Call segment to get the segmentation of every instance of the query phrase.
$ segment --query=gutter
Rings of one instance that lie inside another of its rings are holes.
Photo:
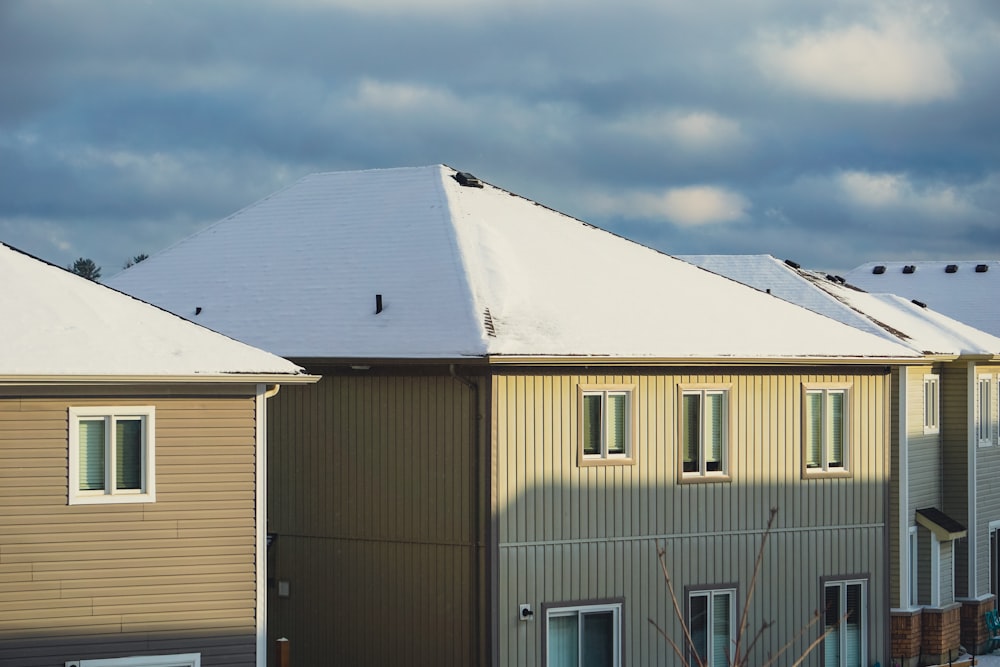
[[[794,366],[817,365],[906,365],[925,364],[927,358],[923,356],[903,357],[824,357],[820,356],[796,357],[685,357],[663,358],[615,356],[549,356],[545,355],[529,356],[506,356],[492,355],[485,359],[490,364],[501,366],[505,365],[602,366],[638,366],[663,367],[704,365],[711,366]]]
[[[189,374],[175,375],[138,375],[128,376],[75,374],[59,375],[0,375],[0,386],[57,385],[61,386],[74,385],[173,384],[183,383],[212,384],[312,384],[318,382],[321,376],[304,374],[297,375],[272,373],[234,374],[219,375]]]

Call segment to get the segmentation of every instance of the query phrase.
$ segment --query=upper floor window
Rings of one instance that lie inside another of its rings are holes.
[[[976,423],[975,423],[977,442],[979,446],[992,446],[993,433],[992,410],[992,375],[978,375],[977,380],[976,405]]]
[[[940,428],[940,384],[938,375],[925,375],[923,379],[923,403],[924,425],[924,433],[938,433]]]
[[[849,470],[848,405],[848,397],[849,387],[842,386],[804,386],[803,443],[804,474],[819,474],[838,475],[847,474]]]
[[[680,452],[682,479],[710,478],[726,478],[728,471],[729,430],[729,388],[693,388],[681,387]]]
[[[714,589],[690,592],[688,596],[688,626],[694,650],[698,659],[690,662],[695,663],[699,662],[707,667],[728,667],[731,663],[735,637],[735,589]]]
[[[567,667],[620,667],[622,652],[621,643],[622,603],[592,604],[551,608],[546,611],[546,664],[550,666]]]
[[[589,465],[605,463],[632,463],[632,402],[633,388],[624,386],[580,386],[579,453],[579,465]]]
[[[69,504],[151,502],[155,500],[154,466],[154,408],[150,406],[126,406],[122,407],[75,407],[69,409]]]

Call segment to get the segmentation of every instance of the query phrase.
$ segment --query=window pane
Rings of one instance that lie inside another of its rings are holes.
[[[133,419],[120,419],[116,421],[115,456],[116,489],[131,490],[141,490],[142,486],[142,419],[131,418]]]
[[[611,667],[614,663],[614,612],[607,611],[598,613],[587,613],[582,615],[583,625],[583,667]]]
[[[822,400],[823,396],[821,392],[808,392],[806,396],[806,414],[805,419],[806,425],[805,442],[806,448],[805,454],[807,468],[817,468],[822,466]]]
[[[830,449],[828,466],[833,467],[844,467],[844,418],[845,392],[831,392],[828,394],[830,413]]]
[[[731,616],[730,612],[731,596],[727,593],[715,593],[713,597],[712,612],[712,667],[726,667],[729,663],[729,656],[732,649],[731,638]]]
[[[625,394],[609,394],[607,398],[608,404],[608,454],[624,454],[626,447],[626,427],[627,419],[626,398]]]
[[[832,585],[825,588],[825,630],[829,631],[824,640],[824,651],[825,657],[824,664],[828,666],[840,666],[840,651],[841,641],[839,619],[840,621],[840,585]]]
[[[846,607],[845,611],[848,615],[844,622],[844,633],[845,637],[844,648],[844,666],[849,667],[861,667],[862,641],[862,584],[847,584],[846,589]]]
[[[708,595],[692,595],[689,600],[690,611],[689,616],[689,627],[695,654],[704,662],[708,660]]]
[[[682,422],[683,472],[698,472],[700,468],[699,445],[700,435],[701,413],[700,406],[701,398],[700,394],[683,394],[682,401]]]
[[[549,618],[548,651],[548,665],[555,667],[579,667],[579,647],[578,618],[577,614],[561,616],[554,616]]]
[[[724,423],[724,395],[720,393],[713,393],[705,395],[705,404],[706,416],[705,425],[706,429],[705,440],[706,450],[705,454],[706,462],[706,470],[710,472],[718,472],[722,470]]]
[[[105,486],[105,419],[79,420],[79,490],[103,490]]]
[[[584,454],[601,454],[602,406],[602,394],[588,394],[583,396],[583,424]]]

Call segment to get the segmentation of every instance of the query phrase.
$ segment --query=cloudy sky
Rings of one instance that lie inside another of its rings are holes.
[[[502,187],[672,254],[699,253],[770,253],[816,269],[845,270],[873,259],[997,259],[1000,253],[1000,6],[996,0],[915,1],[709,0],[130,0],[1,0],[0,5],[0,240],[60,265],[90,256],[112,276],[132,254],[152,253],[312,172],[446,163]]]

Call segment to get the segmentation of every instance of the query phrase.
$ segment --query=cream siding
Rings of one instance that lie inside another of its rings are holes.
[[[255,552],[254,493],[255,447],[253,387],[243,387],[244,396],[184,396],[191,388],[158,388],[156,397],[121,395],[120,390],[79,390],[79,397],[55,390],[3,390],[0,394],[0,664],[50,665],[83,658],[201,651],[203,665],[247,665],[255,657]],[[155,454],[157,497],[153,504],[67,505],[68,410],[70,406],[153,405],[156,411]]]
[[[636,665],[669,660],[670,648],[652,633],[646,618],[672,623],[665,589],[655,560],[657,544],[666,544],[678,592],[685,586],[738,583],[740,598],[746,591],[753,554],[772,505],[780,511],[755,601],[754,618],[777,617],[780,625],[759,645],[760,657],[794,634],[820,604],[820,576],[870,575],[869,604],[874,613],[869,631],[870,661],[885,658],[886,557],[888,450],[887,374],[875,373],[802,374],[789,371],[753,371],[721,374],[533,375],[512,373],[494,378],[494,413],[497,417],[497,506],[499,529],[499,651],[501,664],[539,664],[543,620],[538,613],[543,603],[623,597],[625,601],[625,652]],[[676,385],[723,383],[732,385],[731,482],[677,484]],[[636,385],[635,465],[576,466],[576,384]],[[850,383],[850,478],[802,480],[801,383]],[[534,605],[537,620],[526,623],[515,619],[521,602]]]
[[[394,376],[360,372],[347,376],[328,375],[311,387],[286,387],[269,403],[269,531],[279,536],[270,551],[270,577],[289,584],[289,597],[277,597],[275,585],[268,590],[269,630],[272,638],[287,637],[297,664],[481,664],[485,621],[484,598],[476,583],[484,581],[483,506],[484,480],[476,478],[477,456],[485,456],[483,406],[474,402],[489,390],[479,378],[479,391],[446,374]]]

